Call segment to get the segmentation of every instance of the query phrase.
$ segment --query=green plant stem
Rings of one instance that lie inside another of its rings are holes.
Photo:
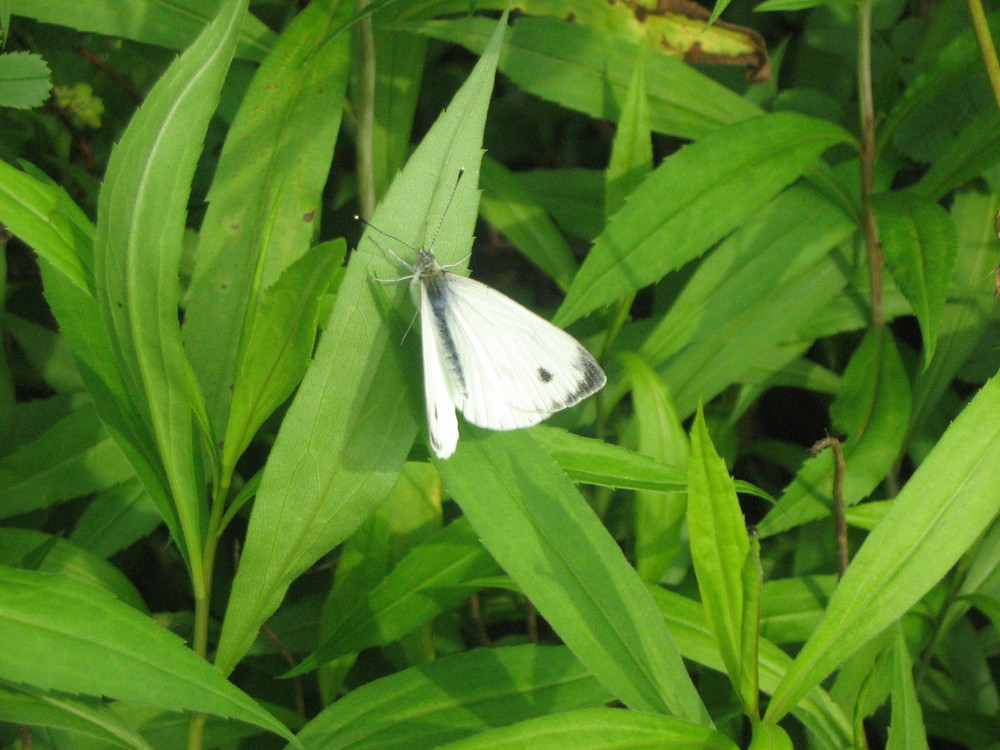
[[[872,200],[875,154],[875,129],[871,71],[871,24],[872,0],[860,0],[858,11],[858,85],[861,135],[860,158],[862,229],[868,252],[873,327],[883,327],[885,322],[884,314],[882,270],[884,264]]]
[[[205,545],[201,557],[201,573],[200,580],[194,580],[194,620],[192,640],[192,649],[203,658],[207,658],[208,650],[208,632],[211,600],[212,580],[219,539],[223,529],[222,523],[225,501],[231,481],[231,474],[227,474],[217,485],[214,493],[210,517],[205,537]],[[203,713],[196,713],[190,718],[188,736],[188,750],[202,750],[204,739],[204,732],[207,715]]]
[[[370,219],[374,211],[376,203],[374,168],[374,107],[376,64],[374,38],[371,15],[367,14],[358,22],[357,41],[358,84],[355,100],[357,135],[356,151],[360,213],[363,218]],[[369,4],[369,0],[357,0],[356,9],[359,13]]]
[[[983,60],[985,69],[998,110],[1000,110],[1000,65],[982,4],[980,0],[967,0],[968,7],[972,22],[974,32]]]

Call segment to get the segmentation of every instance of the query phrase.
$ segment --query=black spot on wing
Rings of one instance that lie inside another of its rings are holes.
[[[552,373],[543,367],[538,367],[537,373],[539,380],[543,383],[549,383],[552,379]]]

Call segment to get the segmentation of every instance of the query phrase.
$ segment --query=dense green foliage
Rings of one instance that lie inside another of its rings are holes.
[[[6,48],[0,61],[0,221],[5,229],[0,410],[0,748],[480,748],[997,747],[1000,730],[996,621],[1000,614],[1000,345],[995,289],[1000,290],[1000,70],[980,0],[907,5],[896,0],[719,2],[717,22],[693,4],[559,0],[381,0],[357,5],[340,0],[18,0],[0,5]],[[532,429],[492,433],[465,424],[451,459],[429,456],[413,309],[399,271],[383,242],[405,255],[435,238],[436,257],[495,285],[578,336],[609,372],[600,394]],[[358,212],[382,233],[377,244],[362,236]]]

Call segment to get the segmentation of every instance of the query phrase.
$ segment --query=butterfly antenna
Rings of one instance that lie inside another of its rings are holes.
[[[465,171],[464,167],[460,168],[454,185],[441,217],[437,228],[434,233],[428,246],[428,249],[433,252],[437,237],[443,225],[444,220],[447,215]]]
[[[405,241],[376,227],[368,221],[356,214],[355,219],[382,236],[394,240],[416,252],[418,250]],[[402,258],[390,248],[383,244],[373,237],[368,238],[379,248],[393,257],[404,266],[412,270],[413,266]]]

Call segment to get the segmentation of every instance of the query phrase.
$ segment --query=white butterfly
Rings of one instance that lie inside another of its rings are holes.
[[[393,281],[411,280],[411,291],[421,319],[422,352],[426,408],[431,448],[439,458],[449,458],[456,448],[459,434],[456,407],[474,425],[493,430],[510,430],[538,424],[555,412],[573,405],[605,386],[606,376],[592,355],[573,337],[501,293],[480,282],[448,271],[436,261],[432,250],[417,249],[416,265],[411,265],[390,250],[383,247],[413,273]]]

